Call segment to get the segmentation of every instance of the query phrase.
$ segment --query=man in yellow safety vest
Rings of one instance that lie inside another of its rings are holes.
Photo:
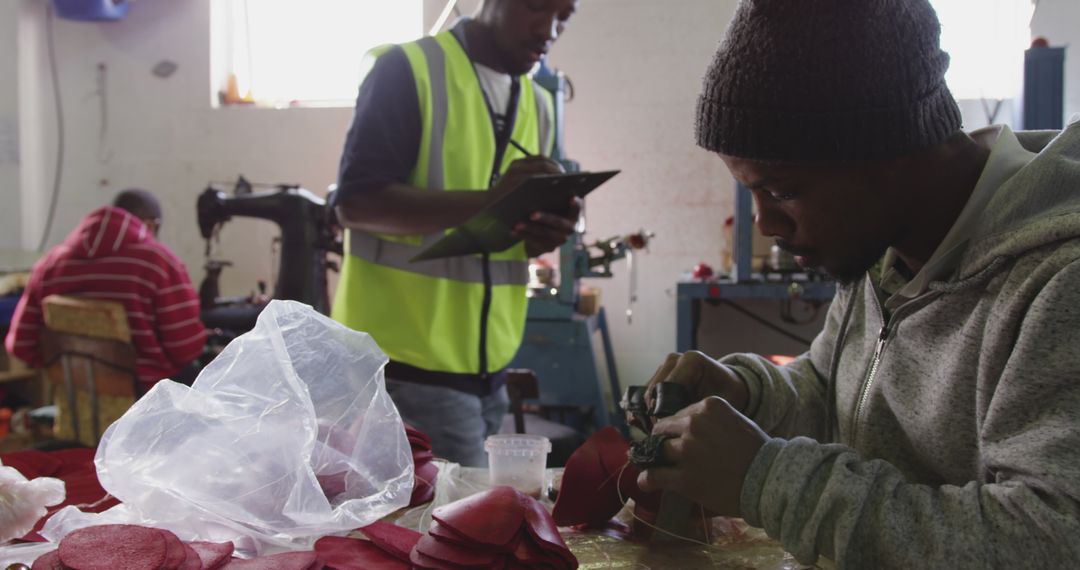
[[[377,48],[369,55],[374,61],[360,87],[354,117],[342,156],[335,207],[339,219],[346,228],[346,254],[332,312],[333,319],[370,334],[391,360],[386,369],[387,388],[404,419],[431,436],[435,454],[465,465],[485,465],[484,438],[497,430],[509,406],[501,373],[521,344],[526,316],[527,258],[558,248],[569,236],[580,212],[581,200],[573,200],[564,216],[540,211],[515,227],[524,242],[503,252],[411,263],[410,258],[527,176],[562,171],[556,163],[544,157],[553,150],[553,107],[550,95],[530,80],[528,73],[548,51],[576,9],[577,0],[485,0],[475,17],[462,19],[447,31],[406,44]]]

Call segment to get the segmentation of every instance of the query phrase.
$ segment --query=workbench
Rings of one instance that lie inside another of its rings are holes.
[[[682,540],[654,540],[644,543],[617,538],[603,531],[560,528],[560,534],[577,559],[581,569],[631,568],[640,570],[711,569],[793,570],[807,568],[785,552],[779,543],[766,535],[763,530],[747,526],[741,519],[717,519],[712,526],[728,530],[724,534],[716,536],[711,546]],[[464,467],[440,462],[436,502],[409,509],[391,517],[396,524],[423,531],[428,528],[432,508],[490,488],[487,469]],[[548,468],[546,477],[549,484],[561,476],[562,468]],[[624,508],[614,519],[627,524],[632,521],[629,508]],[[836,568],[830,561],[821,558],[814,568],[829,569]],[[542,497],[542,502],[550,509],[551,501]]]
[[[798,278],[790,277],[783,280],[770,281],[763,277],[758,280],[739,282],[726,278],[711,280],[679,281],[676,286],[677,297],[676,320],[676,352],[684,352],[698,349],[697,332],[700,323],[701,305],[703,301],[724,299],[733,300],[779,300],[788,298],[815,301],[829,301],[835,294],[836,285],[833,281],[812,280],[807,277]]]
[[[628,568],[651,570],[698,568],[719,569],[790,570],[805,568],[763,531],[746,525],[741,519],[717,518],[712,521],[711,527],[716,530],[710,545],[680,540],[654,540],[644,543],[618,538],[604,531],[559,528],[561,535],[583,569]],[[432,508],[490,489],[488,469],[484,468],[469,468],[436,460],[440,470],[436,485],[437,490],[434,502],[399,511],[385,519],[404,527],[425,531],[430,523]],[[64,465],[62,478],[69,479],[82,494],[69,499],[75,503],[95,504],[88,511],[99,512],[118,503],[114,499],[103,503],[95,498],[106,492],[97,484],[92,460],[94,451],[87,449],[72,449],[52,453]],[[0,548],[0,563],[35,558],[53,547],[43,544],[26,554],[5,553]],[[550,468],[545,471],[548,484],[561,478],[562,468]],[[627,525],[632,521],[629,508],[624,508],[614,519]],[[830,561],[821,558],[814,568],[831,569],[835,567]],[[546,496],[541,501],[550,509],[552,503]]]

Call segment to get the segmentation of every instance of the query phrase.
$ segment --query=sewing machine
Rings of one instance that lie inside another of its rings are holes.
[[[256,191],[253,185],[240,176],[231,196],[212,183],[199,197],[197,203],[198,222],[201,234],[207,240],[205,277],[200,287],[204,323],[209,327],[227,329],[240,333],[250,329],[267,299],[230,299],[220,297],[218,285],[221,270],[231,262],[211,258],[211,244],[221,226],[235,216],[264,219],[276,223],[281,230],[278,274],[270,298],[296,300],[310,305],[321,313],[328,314],[330,307],[327,286],[327,270],[335,267],[327,258],[327,252],[341,253],[342,247],[336,233],[331,210],[326,207],[326,201],[307,190],[295,185],[261,185],[269,189]]]

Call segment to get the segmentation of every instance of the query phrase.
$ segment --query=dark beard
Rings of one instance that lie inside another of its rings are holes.
[[[849,285],[861,279],[869,269],[873,267],[884,255],[888,248],[888,244],[878,244],[880,245],[867,246],[855,252],[856,256],[853,261],[846,263],[841,267],[815,267],[814,270],[824,273],[843,285]],[[797,248],[781,239],[774,239],[776,245],[785,251],[795,256],[812,256],[814,251],[802,248]]]
[[[834,268],[822,268],[826,273],[840,284],[845,286],[853,284],[863,278],[869,269],[871,269],[885,254],[889,245],[878,245],[863,248],[857,252],[858,256],[842,267]]]

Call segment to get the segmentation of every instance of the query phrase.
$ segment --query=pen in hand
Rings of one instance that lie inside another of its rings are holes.
[[[512,138],[507,139],[511,145],[521,152],[527,157],[532,157],[535,155],[529,151],[525,148],[519,143]]]

